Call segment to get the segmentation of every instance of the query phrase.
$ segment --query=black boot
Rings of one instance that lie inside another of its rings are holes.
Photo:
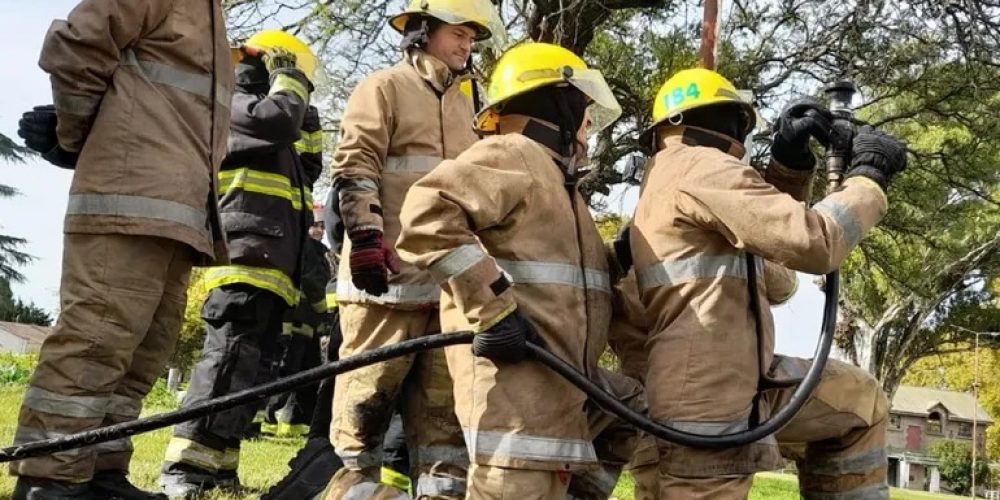
[[[107,496],[100,494],[91,488],[90,483],[73,483],[61,481],[23,476],[19,476],[11,500],[107,500]]]
[[[125,472],[119,471],[108,470],[106,471],[100,471],[95,474],[90,484],[94,491],[105,495],[105,498],[112,498],[116,500],[167,500],[168,498],[165,494],[156,492],[144,491],[133,485],[127,478]]]
[[[320,495],[338,469],[343,468],[343,463],[326,437],[309,439],[304,448],[289,462],[291,470],[282,480],[261,496],[261,500],[308,500]]]

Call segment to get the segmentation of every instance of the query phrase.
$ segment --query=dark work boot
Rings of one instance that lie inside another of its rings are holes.
[[[125,472],[119,471],[108,470],[96,472],[90,484],[92,489],[97,493],[106,494],[105,498],[112,498],[118,500],[168,500],[168,498],[164,493],[153,492],[142,490],[131,483],[127,478]]]
[[[92,489],[90,483],[75,483],[24,476],[19,476],[11,500],[107,500],[107,496],[99,493]]]
[[[326,437],[311,438],[293,459],[289,463],[291,470],[282,480],[261,496],[261,500],[306,500],[314,498],[321,494],[337,470],[344,466]]]

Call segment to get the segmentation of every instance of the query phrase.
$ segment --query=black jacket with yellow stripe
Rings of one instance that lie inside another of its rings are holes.
[[[245,283],[274,292],[291,305],[298,303],[304,247],[313,220],[311,187],[320,174],[322,167],[321,134],[317,118],[306,120],[307,114],[315,114],[315,107],[310,111],[306,94],[296,91],[295,85],[267,84],[266,72],[259,65],[241,64],[237,72],[237,90],[232,99],[228,155],[220,167],[218,189],[222,225],[228,240],[231,265],[211,269],[206,275],[209,288],[234,283]]]

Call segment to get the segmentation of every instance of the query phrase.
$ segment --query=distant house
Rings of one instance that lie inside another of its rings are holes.
[[[0,322],[0,352],[7,352],[19,354],[23,354],[31,352],[37,352],[40,348],[43,341],[52,332],[52,327],[48,327],[18,323],[4,322]]]
[[[975,443],[978,455],[984,458],[986,429],[994,422],[987,412],[975,402],[972,394],[920,387],[900,386],[893,397],[888,428],[888,444],[889,460],[888,481],[891,486],[910,489],[937,492],[942,488],[937,460],[928,451],[934,443],[944,440],[966,441],[971,447],[973,441],[973,424],[975,420]]]

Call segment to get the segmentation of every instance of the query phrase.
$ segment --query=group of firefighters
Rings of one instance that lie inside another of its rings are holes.
[[[340,313],[331,355],[344,357],[437,332],[475,331],[473,344],[433,350],[356,369],[320,386],[310,437],[328,449],[291,464],[324,472],[291,477],[314,496],[332,499],[448,498],[503,499],[608,498],[626,465],[635,477],[637,499],[745,499],[754,473],[796,460],[804,499],[887,499],[885,440],[887,400],[873,376],[855,367],[831,360],[804,409],[777,434],[749,445],[723,450],[694,449],[647,437],[599,408],[561,376],[526,358],[526,342],[540,344],[635,409],[679,430],[714,436],[746,430],[789,401],[789,385],[811,362],[774,354],[771,307],[789,300],[796,290],[796,271],[818,274],[834,271],[887,210],[886,189],[907,163],[905,144],[871,127],[861,127],[853,138],[845,183],[812,207],[807,206],[816,164],[809,141],[830,142],[830,112],[814,101],[797,102],[778,117],[769,167],[760,172],[744,163],[746,137],[756,128],[757,113],[726,78],[705,68],[680,71],[665,82],[654,101],[651,126],[640,139],[651,152],[635,214],[613,245],[603,242],[577,184],[586,173],[588,137],[616,122],[622,111],[600,71],[561,46],[527,42],[510,47],[496,62],[479,112],[463,88],[470,79],[472,47],[503,28],[489,0],[417,0],[388,23],[402,35],[402,61],[361,80],[344,108],[324,223],[340,265],[333,275],[316,233],[311,188],[322,172],[322,132],[317,111],[310,103],[318,60],[306,44],[281,30],[260,32],[235,51],[228,45],[221,2],[213,0],[83,0],[65,20],[52,23],[39,62],[51,76],[54,104],[24,113],[19,132],[27,145],[58,166],[75,169],[66,215],[60,318],[44,345],[20,412],[14,444],[54,438],[138,418],[144,397],[162,372],[179,333],[191,266],[205,266],[209,294],[201,310],[208,334],[182,407],[262,384],[307,356],[318,360],[317,324],[287,315]],[[16,499],[125,499],[192,498],[208,489],[237,487],[240,443],[259,408],[249,405],[177,425],[166,451],[160,481],[165,493],[142,491],[127,479],[133,448],[128,438],[12,463]],[[408,451],[404,478],[385,476],[387,434],[395,415]],[[622,361],[621,374],[603,369],[597,361],[609,346]]]

